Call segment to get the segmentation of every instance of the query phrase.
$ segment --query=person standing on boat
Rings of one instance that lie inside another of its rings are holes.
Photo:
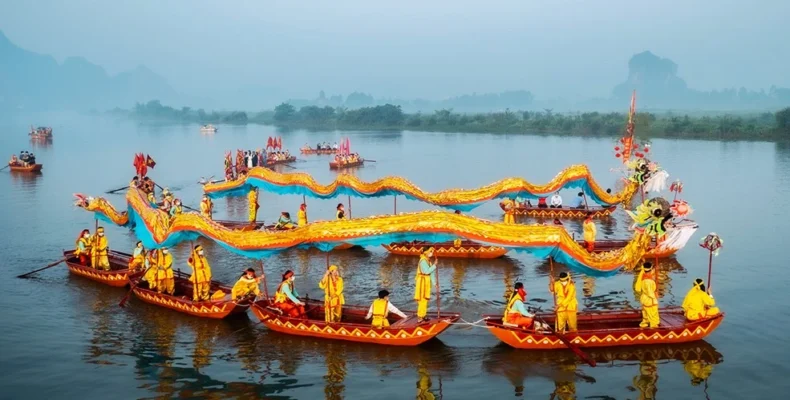
[[[182,214],[183,210],[182,206],[181,201],[180,199],[175,199],[174,201],[174,205],[170,208],[170,212],[169,213],[171,218],[175,217],[176,216]]]
[[[302,203],[299,210],[297,215],[298,217],[298,226],[303,227],[307,225],[308,224],[307,219],[307,214],[306,209],[307,207],[305,203]]]
[[[558,191],[551,197],[550,202],[550,208],[562,208],[562,198],[559,193],[559,191]]]
[[[154,193],[152,192],[148,192],[147,195],[147,201],[150,203],[151,207],[156,208],[157,206],[157,204]]]
[[[170,295],[174,295],[175,284],[174,279],[174,274],[172,268],[173,259],[167,247],[162,247],[161,252],[158,256],[157,273],[157,291],[160,293],[165,293]]]
[[[280,309],[291,318],[299,318],[305,315],[304,303],[298,299],[298,294],[295,289],[294,284],[295,277],[293,271],[287,270],[283,275],[283,279],[276,292],[275,295],[274,305]]]
[[[593,252],[595,245],[597,230],[596,226],[592,218],[592,213],[588,212],[585,219],[583,223],[583,237],[585,245],[588,252]]]
[[[715,301],[712,296],[705,291],[704,281],[698,277],[694,282],[692,287],[685,297],[682,306],[687,320],[694,321],[699,319],[711,317],[719,314],[720,312],[719,308],[715,307]]]
[[[98,227],[96,236],[94,238],[94,242],[91,248],[92,262],[92,266],[97,269],[102,269],[108,271],[110,270],[110,266],[108,256],[108,241],[105,235],[103,227]]]
[[[342,307],[345,303],[344,294],[344,285],[343,278],[339,276],[337,265],[330,265],[319,284],[319,288],[325,291],[325,322],[341,322],[342,312]]]
[[[339,203],[336,208],[336,218],[337,220],[341,220],[345,219],[344,206],[342,203]]]
[[[553,290],[556,301],[556,322],[555,329],[564,333],[567,329],[572,332],[577,330],[577,312],[578,304],[575,285],[571,278],[569,273],[565,272],[560,272],[558,281],[554,283]]]
[[[249,223],[255,223],[257,216],[257,212],[259,208],[258,199],[258,192],[257,188],[252,188],[248,194],[249,210]]]
[[[191,256],[188,260],[188,264],[193,270],[190,280],[193,284],[193,301],[205,301],[209,300],[210,290],[210,286],[212,275],[211,269],[209,263],[204,255],[204,251],[201,245],[195,245]]]
[[[145,260],[145,250],[143,246],[141,241],[138,241],[133,251],[133,256],[128,265],[129,270],[136,270],[144,266]]]
[[[200,214],[204,217],[210,220],[212,219],[213,203],[206,193],[204,194],[201,201],[200,206]]]
[[[515,205],[513,201],[509,198],[505,198],[502,203],[503,205],[505,215],[504,216],[504,224],[515,224]]]
[[[385,328],[390,326],[388,319],[388,314],[392,313],[397,315],[403,319],[409,318],[393,305],[389,301],[389,292],[386,290],[381,290],[378,294],[378,299],[374,300],[368,311],[368,312],[365,318],[367,320],[373,318],[371,325],[375,328]]]
[[[258,297],[261,293],[259,287],[259,283],[262,277],[256,277],[255,270],[252,268],[247,268],[238,281],[234,285],[232,288],[231,295],[232,299],[237,300],[243,299],[251,296]]]
[[[89,256],[91,252],[90,235],[90,231],[87,229],[83,229],[80,234],[76,242],[75,247],[74,256],[79,258],[79,262],[81,265],[88,266],[89,262]]]
[[[640,296],[639,300],[642,306],[642,320],[639,326],[641,328],[658,328],[660,320],[657,294],[652,262],[645,262],[637,278],[634,289]]]
[[[436,281],[436,259],[432,264],[430,260],[434,255],[434,248],[430,247],[421,254],[415,278],[415,291],[414,298],[417,302],[417,317],[422,321],[426,321],[428,306],[431,296],[432,283]]]

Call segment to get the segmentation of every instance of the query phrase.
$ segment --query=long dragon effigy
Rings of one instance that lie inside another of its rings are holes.
[[[204,192],[213,198],[246,194],[250,189],[255,188],[280,195],[291,194],[304,195],[324,199],[345,195],[360,197],[377,197],[402,195],[407,198],[446,208],[464,211],[469,211],[492,199],[520,196],[526,198],[544,197],[559,190],[565,189],[578,188],[586,194],[591,201],[604,206],[629,203],[640,184],[629,179],[619,193],[607,193],[606,189],[597,183],[586,165],[572,165],[559,173],[548,183],[540,185],[533,184],[521,178],[506,178],[476,189],[451,189],[433,193],[426,192],[416,185],[403,177],[390,176],[371,182],[365,182],[352,175],[341,174],[331,183],[324,186],[307,173],[279,173],[263,167],[252,168],[244,178],[235,180],[204,185]]]
[[[507,224],[491,222],[468,216],[435,211],[371,217],[348,220],[318,222],[287,231],[242,231],[230,229],[198,214],[180,214],[172,218],[162,211],[152,208],[140,190],[131,188],[126,195],[127,212],[120,212],[103,198],[83,200],[80,206],[117,225],[133,227],[138,238],[149,248],[170,246],[202,236],[217,242],[232,251],[248,257],[259,258],[294,247],[315,247],[328,251],[342,243],[376,246],[394,241],[413,240],[444,241],[459,237],[530,253],[541,258],[551,258],[579,271],[595,276],[610,275],[623,268],[631,268],[637,264],[648,247],[650,235],[640,232],[623,248],[599,254],[590,253],[577,243],[564,228],[556,226]]]

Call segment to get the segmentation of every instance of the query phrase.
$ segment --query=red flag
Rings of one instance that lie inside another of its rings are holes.
[[[149,155],[147,155],[145,163],[147,167],[154,169],[153,168],[155,167],[156,163],[153,158]]]
[[[277,140],[277,148],[281,150],[282,150],[282,137],[278,137]]]
[[[346,145],[345,147],[346,155],[350,155],[350,139],[348,136],[346,139]]]
[[[270,136],[267,141],[266,149],[270,149],[269,148],[273,147],[272,141],[272,137]]]
[[[635,114],[636,107],[635,98],[635,89],[632,93],[632,94],[629,111],[629,124],[633,122],[633,118]]]

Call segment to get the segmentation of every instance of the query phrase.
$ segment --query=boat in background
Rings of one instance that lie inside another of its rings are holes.
[[[302,154],[309,154],[326,155],[335,154],[339,151],[336,149],[312,148],[303,148],[305,147],[299,149]]]
[[[13,164],[9,164],[9,167],[11,171],[18,172],[40,172],[43,168],[43,164],[33,164],[27,165]]]
[[[394,242],[382,245],[387,251],[393,254],[407,256],[418,256],[422,254],[423,250],[433,246],[437,257],[446,258],[460,258],[489,259],[501,257],[510,250],[500,246],[491,246],[468,240],[460,240],[434,243],[423,241]]]
[[[617,205],[605,207],[601,206],[593,206],[582,208],[577,208],[565,206],[553,208],[547,207],[542,208],[535,205],[524,203],[515,203],[514,210],[514,214],[518,216],[526,216],[536,218],[553,218],[576,219],[585,219],[588,213],[592,213],[592,218],[602,218],[611,216],[615,212]],[[504,212],[504,203],[500,201],[499,205]]]
[[[43,127],[33,128],[32,125],[29,134],[33,139],[52,139],[52,127]]]
[[[205,125],[201,126],[200,131],[202,133],[215,133],[217,132],[217,128],[211,124],[207,124],[209,125]]]
[[[64,257],[68,257],[65,262],[70,273],[107,285],[115,287],[124,287],[130,284],[130,280],[135,278],[142,274],[142,270],[133,271],[128,268],[130,262],[132,258],[131,254],[110,250],[108,256],[111,270],[107,271],[80,264],[78,257],[74,255],[74,250],[68,250],[63,252]]]

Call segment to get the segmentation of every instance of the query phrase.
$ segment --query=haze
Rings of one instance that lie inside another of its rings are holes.
[[[468,93],[526,89],[543,98],[559,97],[573,99],[610,96],[613,87],[627,78],[629,57],[646,50],[678,63],[678,75],[695,89],[790,87],[790,53],[786,52],[789,30],[790,0],[748,2],[727,0],[597,1],[403,1],[393,2],[357,1],[324,2],[204,1],[135,1],[117,2],[73,0],[57,1],[3,2],[0,6],[0,27],[9,39],[25,49],[54,56],[60,63],[68,56],[82,56],[113,74],[143,65],[160,74],[179,92],[203,97],[218,89],[235,89],[253,84],[274,89],[285,97],[314,97],[320,89],[330,93],[368,92],[378,96],[437,99]]]

